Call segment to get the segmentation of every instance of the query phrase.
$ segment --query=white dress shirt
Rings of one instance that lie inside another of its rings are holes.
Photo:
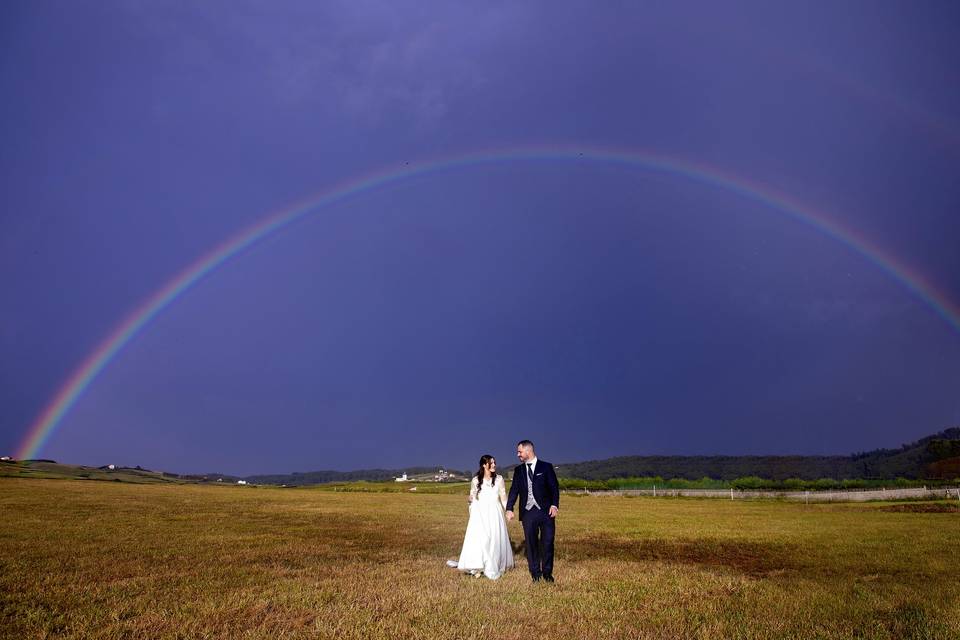
[[[531,474],[532,479],[532,475],[535,471],[536,464],[537,462],[537,458],[535,457],[523,464],[527,465],[531,465],[527,467],[528,470]]]

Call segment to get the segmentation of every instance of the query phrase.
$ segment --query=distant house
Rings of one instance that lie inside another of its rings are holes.
[[[4,457],[0,457],[0,461],[12,461],[12,458],[9,456],[2,456]]]
[[[408,478],[407,473],[403,473],[401,477],[395,478],[395,482],[407,482]]]
[[[247,481],[243,480],[238,480],[237,483],[239,485],[246,485],[247,483]]]
[[[108,464],[107,467],[110,470],[115,470],[116,468],[117,467],[113,464]]]

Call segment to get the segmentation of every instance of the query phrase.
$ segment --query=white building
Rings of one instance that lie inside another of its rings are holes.
[[[237,483],[239,485],[246,485],[247,483],[247,481],[243,480],[238,480]]]
[[[403,473],[401,477],[397,478],[395,478],[395,482],[404,482],[408,481],[408,478],[407,473]]]

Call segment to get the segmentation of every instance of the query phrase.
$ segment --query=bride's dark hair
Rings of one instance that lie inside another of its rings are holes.
[[[488,454],[486,454],[481,456],[479,463],[479,469],[476,475],[477,481],[478,483],[477,496],[483,485],[485,467],[494,457]],[[491,473],[491,482],[495,484],[496,476],[496,472]]]

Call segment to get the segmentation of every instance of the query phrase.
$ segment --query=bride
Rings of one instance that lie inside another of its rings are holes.
[[[461,552],[456,566],[458,570],[467,572],[478,577],[484,575],[491,579],[498,579],[505,570],[514,567],[514,557],[507,529],[505,514],[506,495],[503,478],[496,473],[496,461],[491,455],[483,455],[480,459],[480,468],[471,481],[469,518]]]

